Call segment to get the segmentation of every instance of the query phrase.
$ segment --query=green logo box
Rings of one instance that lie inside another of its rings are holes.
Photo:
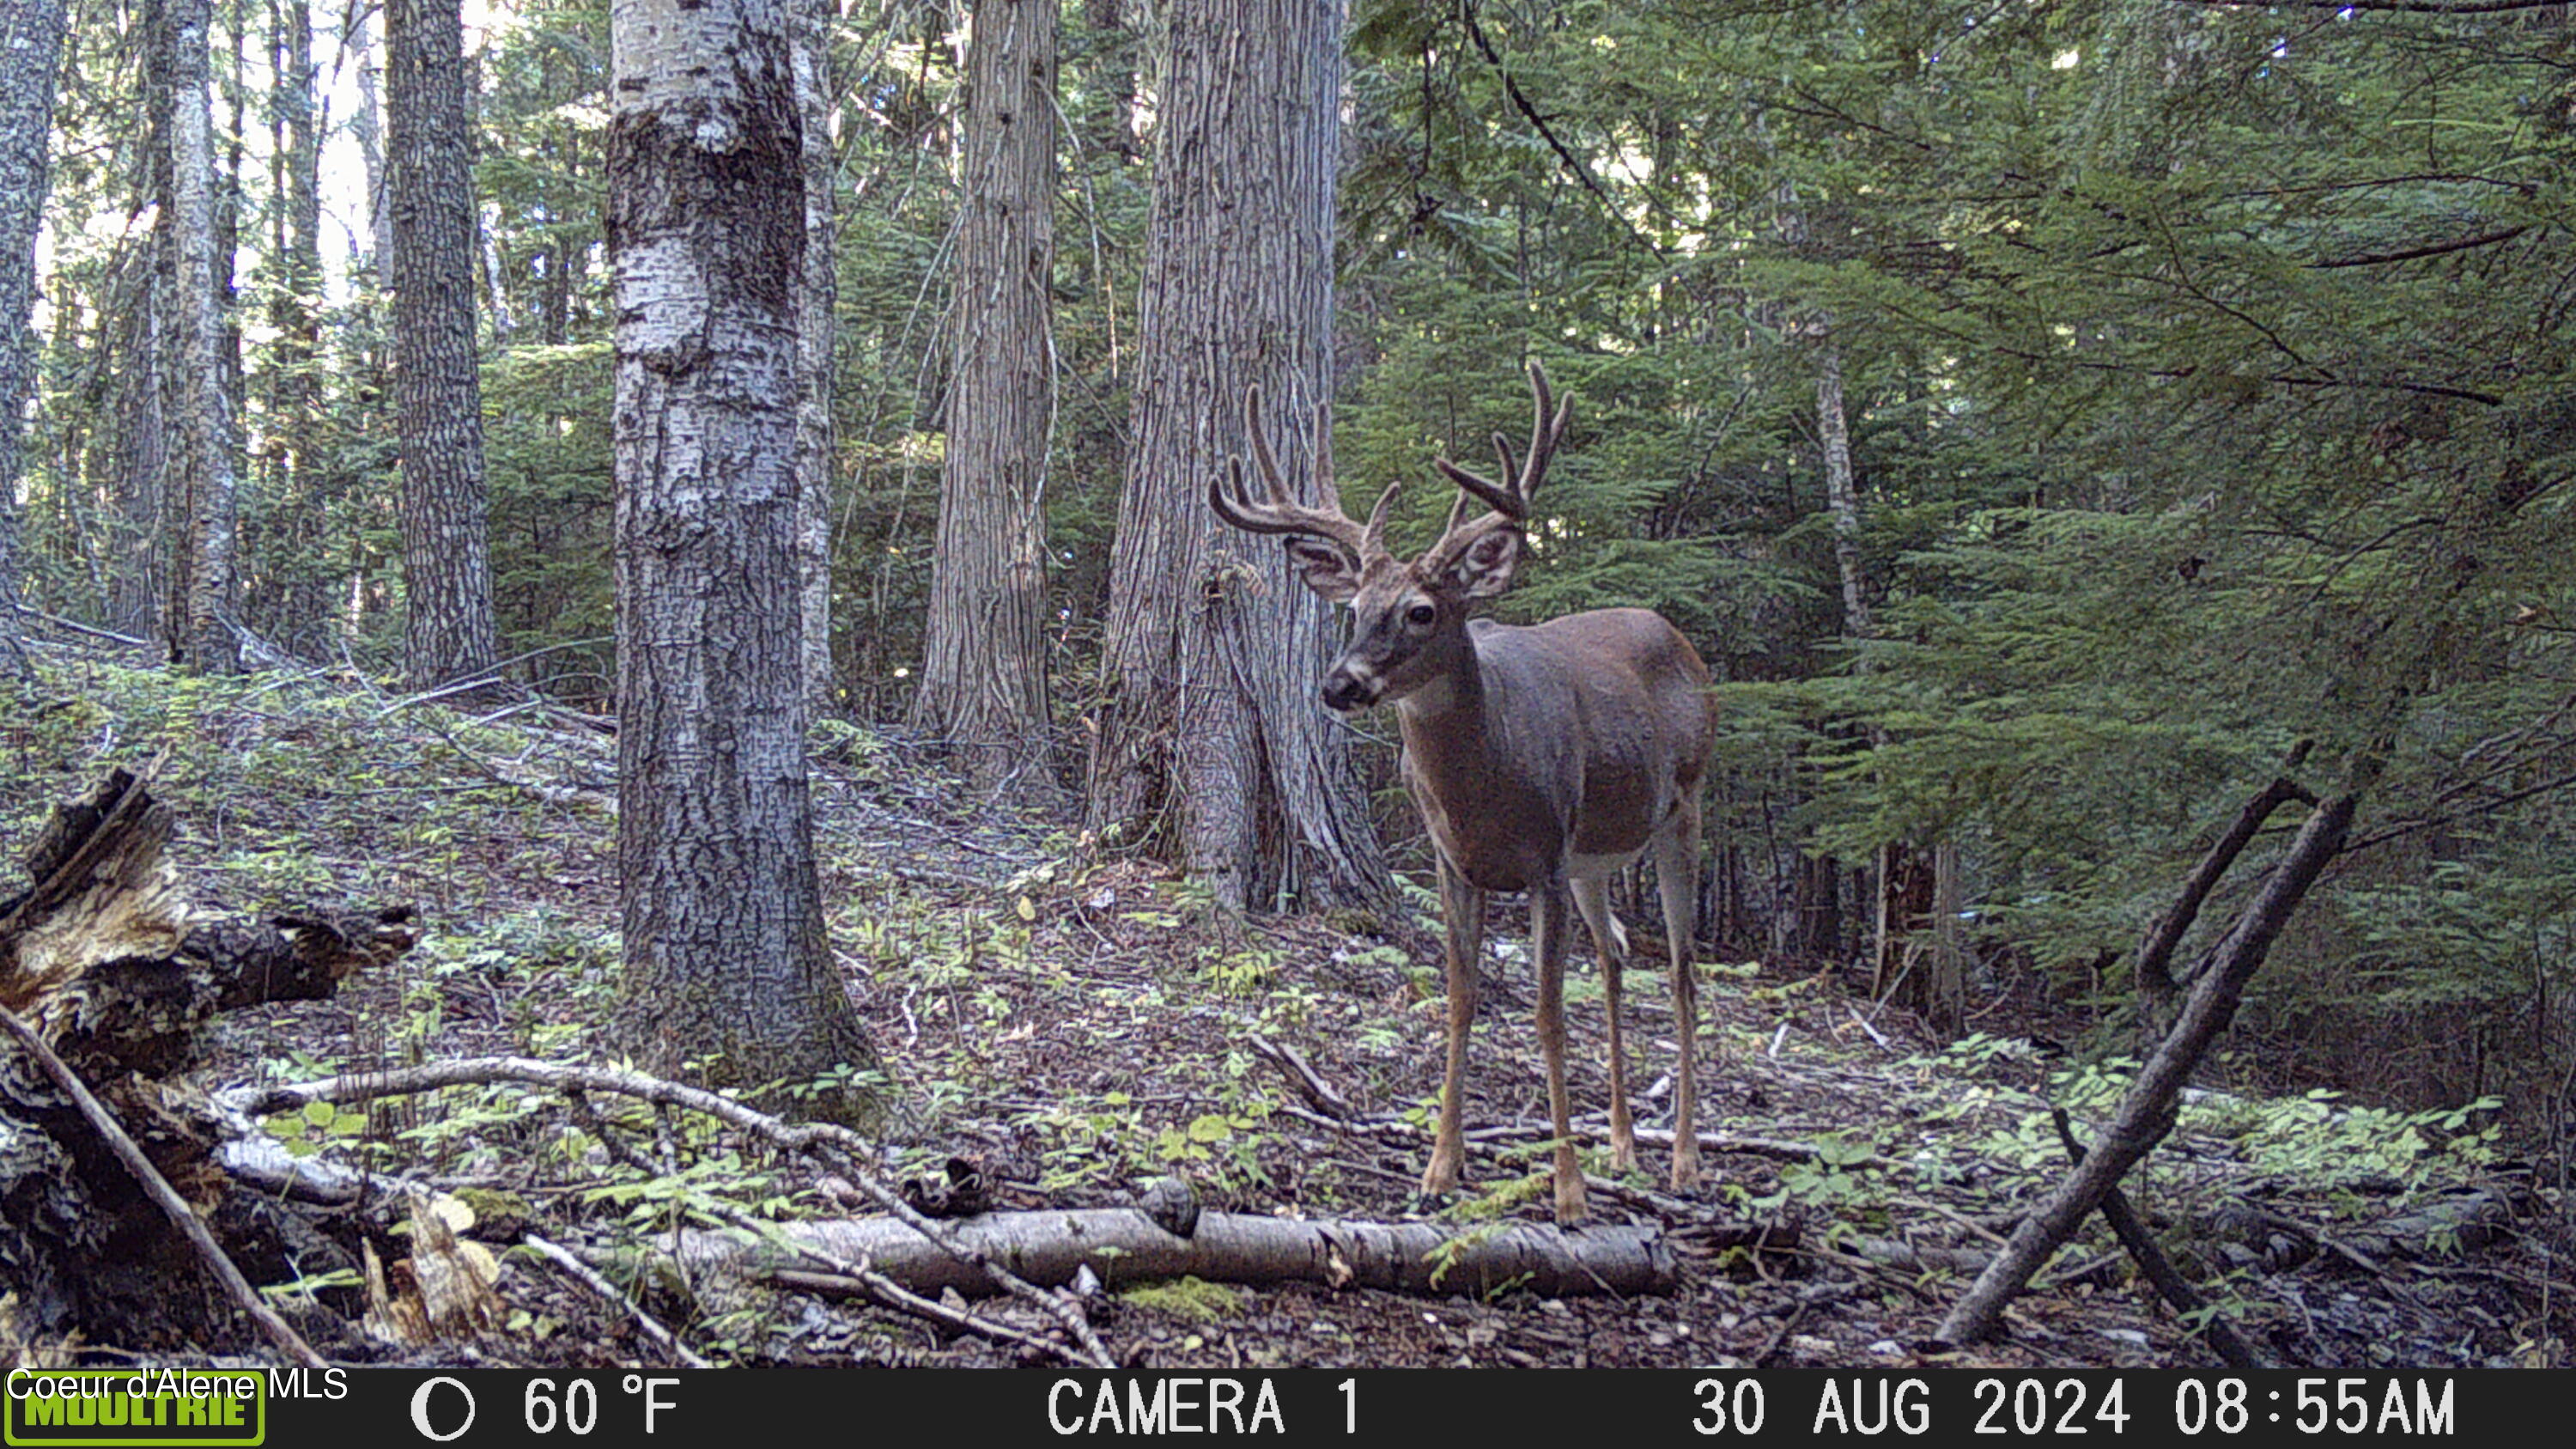
[[[266,1442],[266,1385],[257,1370],[114,1369],[10,1370],[0,1411],[6,1445],[68,1449],[92,1446],[254,1446]]]

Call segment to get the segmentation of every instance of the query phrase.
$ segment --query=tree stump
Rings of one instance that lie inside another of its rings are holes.
[[[260,920],[197,924],[167,852],[175,817],[133,772],[118,767],[83,800],[59,807],[24,859],[31,886],[0,901],[0,1006],[16,1014],[79,1076],[186,1202],[218,1229],[255,1220],[212,1155],[224,1135],[221,1115],[190,1076],[204,1060],[201,1031],[216,1013],[262,1001],[327,997],[352,970],[393,960],[414,943],[408,906],[373,912],[309,912]],[[230,1302],[205,1288],[205,1267],[195,1251],[28,1051],[0,1036],[0,1278],[15,1294],[0,1331],[32,1339],[71,1333],[147,1350],[238,1340]]]

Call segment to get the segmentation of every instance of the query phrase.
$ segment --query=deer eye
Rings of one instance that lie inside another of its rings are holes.
[[[1434,622],[1437,616],[1436,608],[1430,603],[1416,603],[1407,610],[1407,619],[1416,626],[1426,626]]]

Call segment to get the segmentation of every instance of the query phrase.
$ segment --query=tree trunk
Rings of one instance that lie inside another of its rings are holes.
[[[832,410],[836,332],[835,161],[829,129],[829,32],[837,13],[835,0],[799,0],[794,20],[794,80],[801,121],[806,274],[800,287],[798,432],[797,437],[798,512],[796,530],[802,634],[802,666],[810,716],[819,716],[832,708],[834,691],[831,594],[831,524],[836,452]]]
[[[351,120],[351,131],[359,145],[365,178],[368,254],[373,263],[379,288],[387,286],[393,225],[390,216],[391,189],[387,175],[381,83],[383,64],[378,45],[371,43],[371,30],[379,38],[381,21],[362,16],[348,43],[354,49],[359,100]]]
[[[241,420],[245,401],[237,267],[242,211],[242,170],[245,152],[243,126],[245,113],[243,0],[226,0],[222,11],[226,63],[219,74],[210,74],[211,95],[221,95],[224,127],[209,138],[223,143],[214,174],[213,208],[212,288],[222,336],[217,354],[221,363],[225,418]],[[232,442],[235,457],[234,474],[238,488],[242,439],[237,430]],[[234,610],[238,615],[239,580],[236,576]]]
[[[958,227],[954,343],[940,512],[916,723],[958,746],[967,775],[979,790],[1006,790],[1024,802],[1052,800],[1045,631],[1046,571],[1045,484],[1053,398],[1050,333],[1057,15],[1054,0],[978,0],[974,13],[963,120],[964,212]]]
[[[17,494],[24,403],[33,385],[37,352],[30,325],[35,284],[34,243],[46,196],[51,115],[65,25],[64,0],[13,0],[0,8],[0,53],[11,60],[0,72],[0,674],[24,677],[29,668],[19,638],[17,609],[20,585]]]
[[[174,277],[172,304],[164,325],[161,363],[172,375],[176,429],[175,486],[164,488],[164,509],[174,527],[172,594],[163,617],[172,660],[201,673],[229,673],[240,666],[238,641],[232,630],[237,506],[223,348],[225,332],[215,287],[214,164],[210,87],[210,0],[167,0],[167,70],[161,83],[170,93],[168,144],[171,208],[160,221],[169,231]]]
[[[806,1084],[841,1066],[868,1069],[875,1061],[828,953],[812,844],[797,538],[800,289],[808,275],[801,130],[786,0],[617,0],[612,9],[615,108],[608,144],[607,246],[615,275],[620,851],[626,992],[618,1033],[649,1070],[700,1066],[715,1085]],[[875,1116],[873,1095],[855,1086],[816,1100],[820,1114],[863,1122]]]
[[[1131,453],[1113,558],[1103,664],[1112,694],[1098,714],[1087,809],[1096,832],[1157,839],[1234,908],[1302,895],[1309,903],[1379,903],[1387,877],[1346,734],[1327,721],[1314,687],[1335,648],[1327,607],[1294,579],[1280,550],[1213,537],[1223,530],[1206,505],[1206,488],[1229,455],[1241,455],[1244,389],[1257,383],[1271,403],[1279,453],[1304,502],[1315,503],[1328,462],[1308,446],[1324,430],[1303,425],[1331,400],[1332,271],[1343,5],[1229,0],[1172,10],[1145,273]]]
[[[474,317],[475,215],[461,27],[457,0],[387,0],[387,79],[394,353],[399,412],[405,566],[405,677],[411,687],[423,690],[490,671],[497,657],[488,555],[487,501]]]
[[[252,625],[291,650],[315,658],[329,657],[332,578],[324,546],[322,472],[314,455],[313,430],[321,395],[316,372],[321,357],[318,307],[323,285],[320,246],[319,140],[310,13],[306,0],[272,0],[272,56],[278,79],[271,97],[271,185],[273,193],[268,321],[275,336],[264,384],[268,417],[261,533],[246,550],[263,565],[244,606]]]
[[[164,488],[169,481],[166,376],[161,360],[162,318],[170,299],[162,236],[156,231],[121,261],[136,306],[123,329],[126,366],[116,370],[114,446],[111,459],[113,510],[109,523],[108,622],[128,634],[159,638],[172,530],[164,526]],[[149,170],[166,172],[166,149],[155,141]],[[166,93],[153,86],[147,112],[165,112]],[[148,182],[143,199],[163,197],[158,179]],[[148,125],[156,139],[163,132],[157,113]],[[157,54],[158,41],[146,43]]]
[[[1936,872],[1932,859],[1911,840],[1884,841],[1877,853],[1873,993],[1883,1001],[1903,985],[1907,1004],[1929,1016],[1938,1016],[1938,986],[1929,967],[1951,962],[1924,960],[1926,950],[1938,953],[1942,947],[1919,936],[1930,925]],[[1865,641],[1875,635],[1860,539],[1862,514],[1850,444],[1841,355],[1828,323],[1818,323],[1818,426],[1848,638]],[[1801,217],[1793,233],[1802,240],[1807,230]],[[1872,729],[1873,744],[1884,744],[1884,731]],[[1866,656],[1855,667],[1867,669]]]
[[[1841,361],[1838,346],[1827,336],[1818,352],[1818,419],[1829,507],[1833,520],[1835,554],[1843,597],[1847,636],[1866,640],[1874,631],[1859,543],[1861,516],[1847,422]]]

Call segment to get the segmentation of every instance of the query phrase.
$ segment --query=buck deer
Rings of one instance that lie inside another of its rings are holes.
[[[1637,607],[1586,611],[1523,627],[1469,617],[1478,603],[1506,591],[1523,556],[1530,500],[1566,428],[1571,406],[1556,407],[1542,369],[1528,369],[1536,412],[1526,457],[1516,469],[1508,440],[1494,436],[1505,482],[1498,485],[1441,457],[1435,466],[1461,490],[1440,539],[1409,564],[1388,552],[1383,535],[1398,484],[1387,487],[1364,526],[1343,513],[1318,430],[1318,508],[1294,503],[1264,433],[1258,389],[1246,393],[1244,424],[1267,491],[1256,499],[1238,458],[1209,486],[1213,510],[1236,529],[1278,535],[1309,589],[1352,608],[1351,643],[1323,676],[1321,701],[1338,712],[1395,703],[1408,788],[1435,843],[1446,940],[1447,1050],[1437,1134],[1421,1190],[1429,1198],[1454,1192],[1463,1170],[1462,1096],[1487,892],[1528,891],[1537,964],[1538,1018],[1555,1140],[1554,1209],[1560,1223],[1583,1218],[1587,1195],[1573,1149],[1565,1071],[1562,985],[1572,906],[1581,912],[1602,963],[1609,1024],[1612,1165],[1623,1172],[1636,1164],[1621,1023],[1621,970],[1628,940],[1606,901],[1608,876],[1651,851],[1657,864],[1680,1049],[1671,1183],[1678,1190],[1701,1180],[1695,1119],[1695,989],[1689,959],[1703,781],[1715,731],[1707,670],[1691,644],[1661,615]],[[1467,518],[1471,497],[1490,511]]]

